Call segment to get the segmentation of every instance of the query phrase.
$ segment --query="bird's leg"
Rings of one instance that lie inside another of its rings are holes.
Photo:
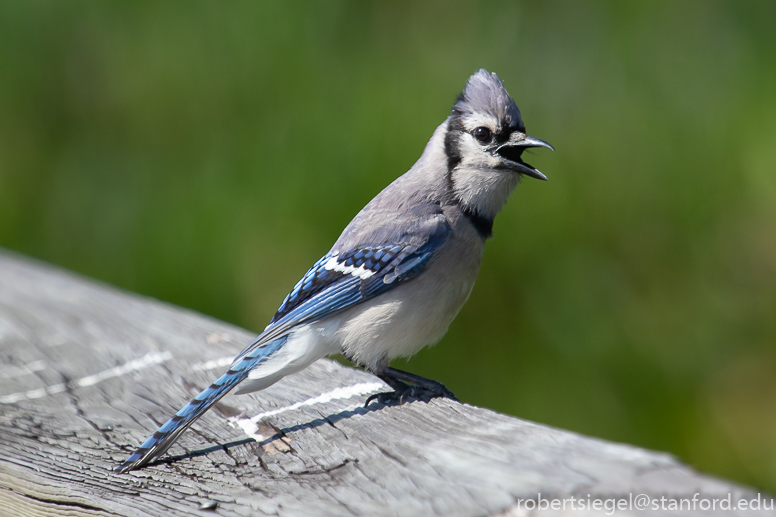
[[[395,390],[392,392],[375,394],[370,396],[365,403],[365,408],[370,402],[375,399],[382,404],[389,404],[395,402],[402,404],[409,398],[414,398],[428,402],[433,398],[440,397],[449,398],[453,400],[458,401],[454,394],[441,383],[407,372],[387,367],[377,376]]]

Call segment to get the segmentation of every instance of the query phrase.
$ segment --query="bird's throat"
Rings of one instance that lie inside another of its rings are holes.
[[[508,198],[519,182],[519,175],[511,171],[505,171],[487,168],[459,166],[452,172],[451,176],[453,193],[465,211],[475,214],[486,220],[492,221],[505,204]]]

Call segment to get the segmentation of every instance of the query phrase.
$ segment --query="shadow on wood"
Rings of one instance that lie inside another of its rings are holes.
[[[195,424],[161,460],[141,470],[116,476],[111,470],[164,421],[221,372],[254,334],[195,313],[108,287],[7,253],[0,254],[0,513],[4,515],[121,515],[187,515],[209,509],[220,515],[380,515],[425,516],[526,515],[540,493],[543,499],[577,497],[577,503],[548,513],[577,515],[583,500],[617,498],[627,502],[639,494],[652,497],[705,498],[755,499],[753,491],[693,471],[668,455],[590,438],[447,400],[362,408],[366,395],[387,388],[375,377],[325,359],[257,394],[227,397]],[[766,511],[673,511],[649,508],[647,514],[774,514]],[[631,506],[618,514],[641,513]],[[603,507],[582,514],[605,514]]]

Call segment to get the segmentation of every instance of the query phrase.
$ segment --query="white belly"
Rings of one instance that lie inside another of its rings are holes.
[[[481,254],[473,254],[472,263],[427,269],[420,276],[373,299],[327,319],[326,323],[336,327],[335,335],[343,353],[347,358],[372,371],[380,371],[393,358],[411,356],[424,347],[435,343],[441,339],[471,293],[477,275]],[[434,271],[444,271],[443,275]]]

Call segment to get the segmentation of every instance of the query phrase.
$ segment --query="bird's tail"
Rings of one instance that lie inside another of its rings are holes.
[[[260,347],[256,348],[234,363],[227,372],[200,393],[164,424],[137,449],[131,456],[115,469],[116,473],[121,473],[140,468],[166,452],[169,448],[187,428],[214,404],[230,391],[247,376],[251,369],[268,358],[286,342],[288,336],[284,336]]]

